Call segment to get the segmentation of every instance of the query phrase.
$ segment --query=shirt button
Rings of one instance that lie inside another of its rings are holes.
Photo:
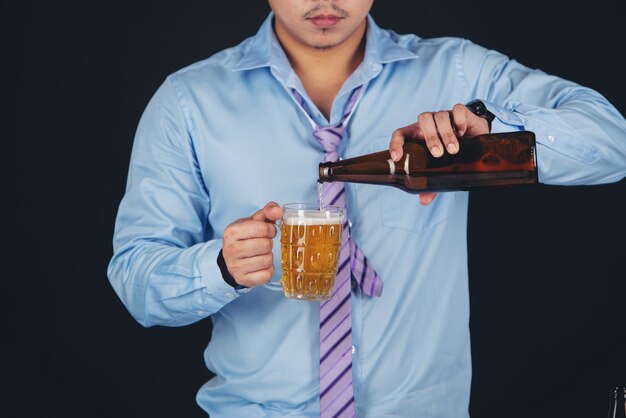
[[[553,143],[555,140],[556,139],[554,135],[551,134],[547,136],[547,140],[551,143]]]
[[[206,312],[202,310],[197,310],[194,312],[198,315],[202,315],[206,314]]]
[[[509,115],[503,112],[502,114],[502,118],[505,120],[509,120]]]
[[[356,348],[353,344],[352,349],[352,354],[355,354],[356,350]]]
[[[348,224],[351,229],[352,227],[352,223],[349,219]]]

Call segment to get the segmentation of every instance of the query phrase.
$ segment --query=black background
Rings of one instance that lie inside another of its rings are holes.
[[[107,282],[106,267],[112,253],[111,241],[116,211],[124,189],[133,136],[139,117],[152,94],[168,74],[254,34],[269,10],[265,1],[115,1],[99,2],[3,2],[3,145],[10,152],[5,172],[5,244],[2,279],[6,325],[3,334],[1,417],[203,417],[195,402],[195,392],[210,376],[201,359],[211,331],[210,319],[183,328],[143,328],[131,318]],[[471,316],[474,376],[470,411],[473,417],[601,417],[607,414],[609,387],[626,384],[625,275],[622,268],[625,252],[626,182],[587,187],[538,186],[532,189],[471,193],[469,233]],[[378,0],[371,11],[380,26],[425,37],[460,36],[500,51],[521,62],[596,89],[626,115],[625,54],[626,31],[616,0],[600,0],[589,3],[549,0],[505,3],[447,1],[437,2]]]

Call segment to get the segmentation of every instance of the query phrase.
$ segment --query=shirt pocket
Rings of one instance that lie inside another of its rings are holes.
[[[387,227],[396,228],[415,233],[421,233],[444,221],[450,217],[453,212],[454,201],[456,193],[449,192],[439,193],[433,202],[426,206],[419,203],[419,195],[408,193],[395,187],[390,187],[384,186],[380,190],[376,197],[380,202],[382,213],[382,224]],[[372,142],[372,152],[380,151],[388,149],[390,136],[376,138]]]

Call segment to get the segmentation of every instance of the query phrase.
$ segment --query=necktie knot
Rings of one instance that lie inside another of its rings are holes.
[[[341,124],[334,124],[336,125],[322,126],[315,126],[313,134],[322,146],[326,156],[330,158],[331,154],[336,159],[338,155],[338,148],[341,140],[345,132],[345,127]]]

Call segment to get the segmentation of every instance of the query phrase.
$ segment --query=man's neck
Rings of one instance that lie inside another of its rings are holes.
[[[307,93],[327,119],[329,119],[333,101],[345,81],[361,63],[364,57],[366,21],[365,20],[356,32],[349,38],[337,45],[329,48],[320,49],[307,46],[299,42],[290,36],[279,26],[275,25],[275,32],[289,60],[292,67],[300,79]]]

